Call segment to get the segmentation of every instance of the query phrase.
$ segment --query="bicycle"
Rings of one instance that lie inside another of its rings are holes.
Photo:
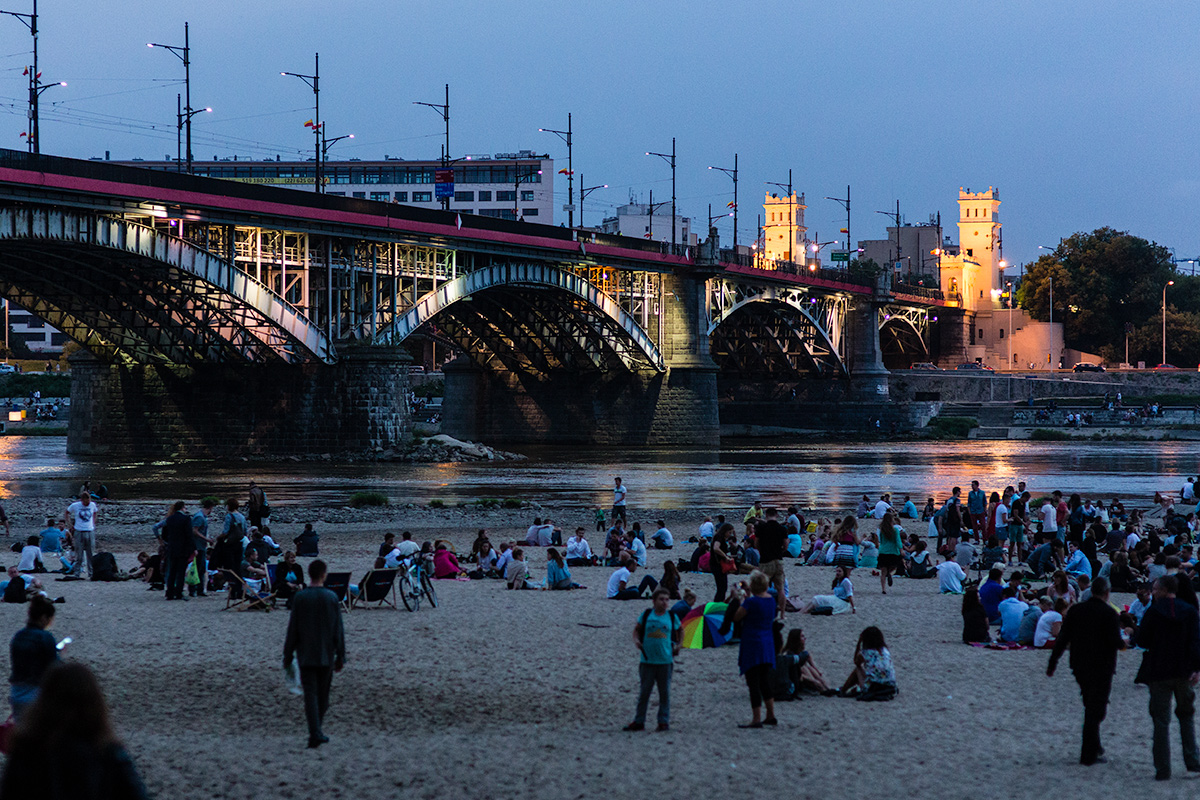
[[[426,563],[428,558],[417,556],[408,560],[406,568],[399,580],[398,590],[406,609],[413,613],[419,609],[421,598],[423,594],[432,608],[437,608],[437,596]]]

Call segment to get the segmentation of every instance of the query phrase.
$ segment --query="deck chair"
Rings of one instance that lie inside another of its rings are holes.
[[[371,603],[377,608],[385,605],[398,610],[395,585],[395,580],[400,569],[372,569],[366,573],[361,582],[359,595],[354,599],[354,603],[366,607]]]
[[[231,570],[222,569],[228,580],[228,591],[224,610],[236,609],[241,610],[257,610],[270,611],[275,601],[275,594],[270,588],[269,580],[263,582],[263,586],[256,592],[252,590],[241,576]]]
[[[342,607],[347,611],[351,610],[353,600],[350,590],[351,573],[347,572],[328,572],[325,578],[324,588],[333,591]]]

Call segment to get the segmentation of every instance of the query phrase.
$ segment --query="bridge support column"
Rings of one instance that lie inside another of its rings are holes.
[[[604,446],[654,445],[694,445],[714,447],[720,445],[715,364],[709,356],[703,279],[667,275],[661,307],[663,339],[659,344],[667,364],[666,372],[653,371],[594,373],[567,372],[541,375],[486,371],[463,358],[446,365],[442,430],[453,437],[505,444],[580,444]]]
[[[366,454],[403,446],[412,434],[407,399],[411,358],[399,347],[343,346],[337,364],[152,366],[125,367],[106,364],[84,351],[71,356],[72,404],[68,435],[68,453],[75,455],[135,458],[259,456],[334,454],[343,455]]]
[[[848,319],[851,336],[851,348],[849,369],[853,391],[861,400],[886,399],[888,395],[889,372],[883,364],[879,330],[879,306],[870,300],[863,300],[861,306],[851,311]]]

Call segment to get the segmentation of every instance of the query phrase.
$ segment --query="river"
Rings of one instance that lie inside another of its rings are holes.
[[[392,503],[441,501],[449,505],[487,497],[516,498],[579,508],[611,502],[612,477],[619,474],[628,486],[630,507],[677,509],[695,507],[740,509],[758,498],[770,504],[847,508],[864,495],[911,493],[918,504],[931,493],[941,499],[955,484],[967,489],[974,478],[990,490],[1024,479],[1034,493],[1057,488],[1107,500],[1113,496],[1147,506],[1155,491],[1177,493],[1187,475],[1196,476],[1200,467],[1200,442],[1035,442],[1005,441],[772,444],[760,440],[726,441],[719,452],[669,448],[629,448],[622,450],[583,450],[579,448],[529,448],[529,461],[449,464],[193,461],[120,463],[76,459],[67,455],[65,437],[0,437],[0,497],[69,496],[85,479],[106,486],[112,498],[150,500],[194,499],[209,494],[243,496],[249,479],[257,480],[273,503],[341,506],[355,490],[386,492]]]

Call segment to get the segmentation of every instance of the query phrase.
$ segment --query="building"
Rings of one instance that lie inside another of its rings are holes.
[[[9,329],[9,346],[15,350],[22,343],[33,353],[57,356],[63,352],[64,345],[69,341],[69,337],[30,312],[14,304],[9,304],[7,310],[7,318]]]
[[[598,229],[602,233],[650,239],[666,243],[672,243],[672,224],[670,202],[664,203],[655,203],[651,215],[651,208],[649,204],[631,202],[616,209],[616,215],[604,219]],[[674,220],[675,228],[675,236],[674,241],[678,244],[697,244],[697,239],[692,230],[692,221],[690,217],[676,216]]]
[[[931,278],[937,286],[939,259],[943,237],[940,214],[931,215],[928,223],[915,225],[907,223],[887,228],[888,238],[883,240],[859,240],[859,258],[873,260],[882,266],[891,266],[896,276],[904,278],[906,282],[913,283],[924,278]]]
[[[462,213],[510,219],[520,218],[544,224],[554,224],[554,161],[549,156],[523,150],[518,152],[466,156],[453,165],[454,182],[450,210]],[[357,160],[327,161],[323,168],[325,192],[331,195],[405,204],[434,209],[442,207],[434,174],[442,167],[438,160],[412,161],[386,156],[382,161]],[[193,162],[193,173],[199,176],[311,191],[314,187],[314,161],[250,160],[233,157]],[[120,164],[157,170],[176,171],[181,167],[175,160],[151,161],[136,159]]]
[[[804,194],[798,196],[793,192],[789,198],[767,192],[764,203],[763,242],[762,256],[766,261],[788,261],[796,263],[806,263],[806,247],[808,243],[804,215],[806,208]]]

